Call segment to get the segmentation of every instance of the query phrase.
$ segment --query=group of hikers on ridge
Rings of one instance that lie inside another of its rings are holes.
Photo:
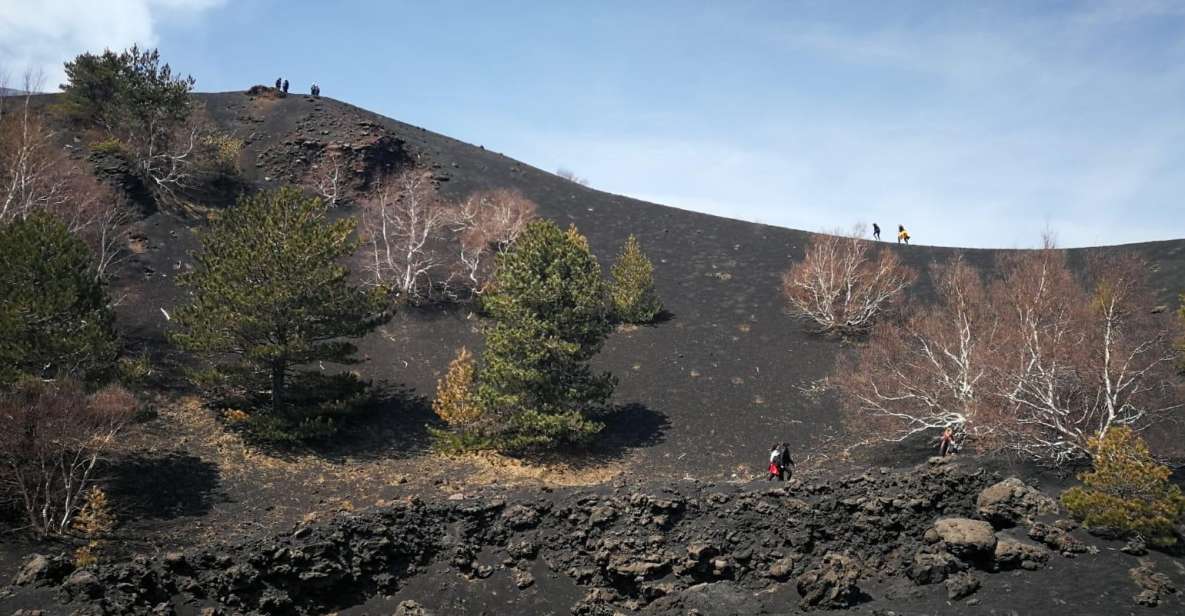
[[[899,243],[909,244],[910,236],[904,227],[905,226],[899,224],[898,229],[897,242]],[[873,225],[873,235],[875,240],[880,241],[881,237],[881,230],[878,224],[874,222]]]
[[[289,81],[281,77],[276,79],[275,84],[275,89],[281,92],[285,95],[289,92]],[[313,83],[310,88],[310,95],[314,97],[319,97],[320,93],[320,88],[318,84]]]

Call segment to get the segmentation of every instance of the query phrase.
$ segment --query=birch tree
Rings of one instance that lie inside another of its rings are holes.
[[[433,290],[436,275],[443,270],[446,260],[438,245],[442,242],[446,223],[450,217],[447,208],[437,196],[429,174],[421,170],[410,169],[391,177],[382,178],[372,196],[361,203],[361,230],[368,249],[367,269],[370,274],[372,285],[392,288],[402,300],[414,303],[428,298]]]
[[[810,329],[818,333],[851,336],[866,334],[878,318],[900,300],[903,290],[915,280],[917,274],[901,263],[893,250],[881,249],[877,255],[872,252],[873,244],[860,239],[860,233],[846,234],[816,235],[807,246],[804,258],[783,275],[783,290],[793,314],[805,321]]]

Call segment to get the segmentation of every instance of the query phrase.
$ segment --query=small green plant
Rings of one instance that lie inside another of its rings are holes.
[[[203,140],[204,145],[210,150],[214,164],[225,173],[237,173],[239,168],[239,159],[243,146],[243,141],[230,135],[221,133],[207,134]]]
[[[118,361],[116,369],[119,381],[126,387],[137,388],[145,386],[154,372],[151,360],[147,351],[143,350],[138,354],[121,357]]]
[[[630,235],[622,251],[611,269],[612,281],[609,291],[615,317],[622,322],[634,324],[649,323],[662,311],[662,304],[654,288],[653,265],[643,252],[635,236]]]
[[[122,157],[127,155],[127,150],[125,144],[117,138],[107,138],[90,144],[90,150],[93,154],[102,155],[120,156]]]
[[[456,452],[484,448],[489,444],[487,439],[479,434],[476,425],[482,417],[484,411],[474,395],[475,377],[475,369],[473,356],[466,347],[462,347],[437,385],[437,390],[432,407],[437,416],[448,425],[448,429],[444,430],[429,428],[438,450],[449,452]]]
[[[1153,545],[1166,546],[1176,543],[1174,528],[1185,516],[1185,497],[1180,488],[1169,482],[1170,469],[1157,463],[1151,456],[1143,439],[1128,426],[1114,427],[1101,438],[1092,438],[1088,444],[1093,457],[1093,470],[1080,476],[1083,484],[1066,490],[1060,498],[1070,513],[1079,519],[1089,528],[1106,528],[1140,536]]]

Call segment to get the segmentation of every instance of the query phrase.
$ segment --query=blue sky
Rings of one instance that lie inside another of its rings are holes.
[[[1032,247],[1049,227],[1064,246],[1185,238],[1185,2],[1122,0],[1110,2],[337,2],[178,0],[95,2],[0,0],[0,68],[14,74],[27,66],[44,67],[51,84],[60,80],[59,62],[84,50],[125,46],[136,41],[158,46],[172,66],[197,77],[199,90],[234,90],[286,76],[300,92],[316,80],[327,95],[500,152],[545,169],[570,168],[600,189],[714,214],[810,230],[846,228],[855,223],[906,224],[918,243],[991,247]]]

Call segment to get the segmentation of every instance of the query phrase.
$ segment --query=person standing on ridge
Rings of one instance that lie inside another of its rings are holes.
[[[875,240],[880,241],[881,237],[881,230],[878,224],[874,222],[873,225],[873,234]]]
[[[282,83],[282,78],[277,78],[275,82],[275,89],[280,91]]]
[[[288,92],[289,88],[289,82],[285,79],[282,84],[282,90],[285,94]]]
[[[903,242],[907,245],[909,244],[910,236],[906,230],[903,225],[899,225],[899,230],[897,238],[899,244]]]
[[[782,469],[780,465],[781,457],[781,453],[779,450],[779,446],[775,443],[772,447],[770,452],[767,481],[775,479],[783,480],[782,473]]]

